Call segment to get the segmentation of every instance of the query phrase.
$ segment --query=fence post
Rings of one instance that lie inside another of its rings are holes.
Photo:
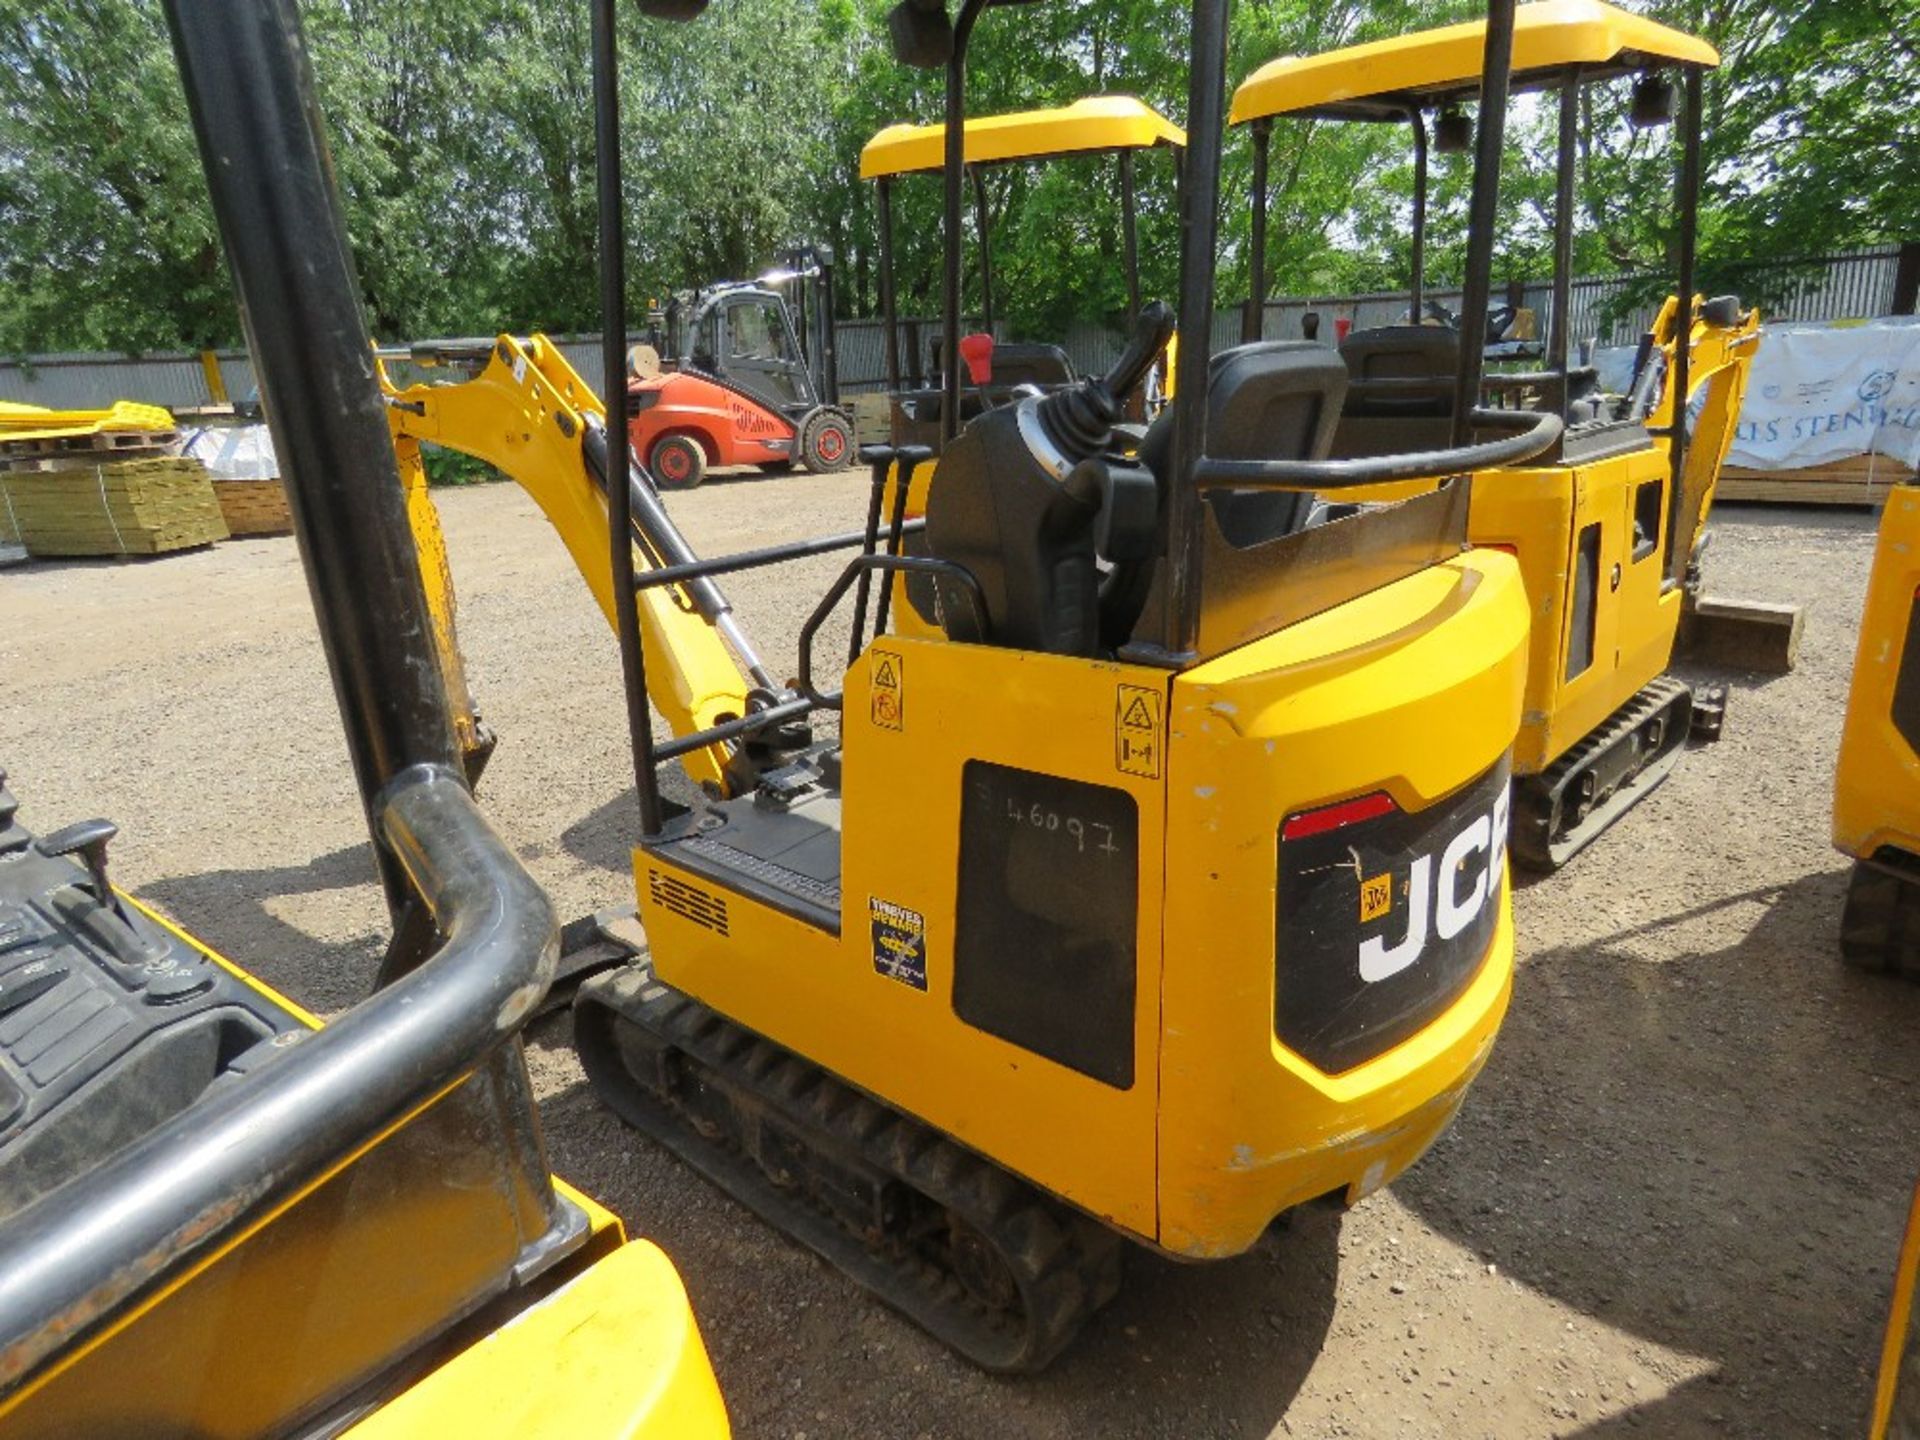
[[[1891,315],[1904,316],[1920,311],[1920,240],[1909,240],[1902,243],[1898,252],[1890,311]]]

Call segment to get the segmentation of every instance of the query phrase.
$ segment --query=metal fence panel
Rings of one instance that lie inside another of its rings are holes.
[[[122,398],[184,410],[216,404],[196,350],[141,355],[48,354],[0,361],[0,400],[59,408],[100,408]],[[1749,267],[1751,282],[1759,292],[1785,291],[1786,300],[1762,306],[1764,319],[1810,321],[1876,316],[1890,310],[1899,251],[1877,247],[1799,261],[1770,262]],[[1653,320],[1653,303],[1623,304],[1627,294],[1661,294],[1658,276],[1576,277],[1571,286],[1572,337],[1604,346],[1633,345]],[[1357,329],[1403,322],[1411,296],[1401,291],[1336,296],[1271,298],[1263,308],[1263,334],[1270,339],[1301,339],[1304,314],[1320,313],[1322,341],[1333,343],[1336,319],[1348,318]],[[848,396],[885,388],[884,328],[877,318],[839,321],[836,334],[840,388]],[[1074,325],[1061,342],[1078,374],[1101,374],[1117,359],[1125,336],[1101,324]],[[940,324],[933,318],[902,318],[899,341],[909,375],[926,373],[929,350]],[[597,392],[602,387],[597,335],[551,336],[568,361]],[[228,399],[243,400],[255,390],[252,368],[244,350],[215,351]],[[1243,307],[1224,304],[1216,310],[1212,341],[1215,351],[1239,343]],[[1540,338],[1552,327],[1551,286],[1531,280],[1522,287],[1522,302],[1534,311]],[[1463,298],[1459,287],[1428,287],[1426,297],[1457,311]],[[1497,286],[1495,304],[1505,295]]]

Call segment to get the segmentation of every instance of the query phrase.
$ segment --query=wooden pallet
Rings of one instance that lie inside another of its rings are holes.
[[[0,473],[19,474],[81,469],[138,459],[157,459],[178,455],[178,432],[139,430],[47,437],[13,434],[0,438]]]
[[[292,533],[292,523],[284,486],[279,479],[230,479],[214,478],[213,488],[229,531],[234,537],[286,535]]]
[[[1814,504],[1871,507],[1882,502],[1890,486],[1915,483],[1915,471],[1886,456],[1864,455],[1810,467],[1769,472],[1728,465],[1722,469],[1716,492],[1716,501]]]
[[[889,443],[891,432],[891,398],[883,393],[858,395],[851,398],[850,410],[855,423],[856,445],[861,446]]]

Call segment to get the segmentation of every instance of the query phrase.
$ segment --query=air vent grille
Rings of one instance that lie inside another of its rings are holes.
[[[674,876],[649,869],[649,890],[652,901],[668,911],[724,937],[729,934],[728,910],[724,899]]]

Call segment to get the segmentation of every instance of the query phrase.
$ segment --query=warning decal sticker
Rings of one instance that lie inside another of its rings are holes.
[[[918,911],[870,896],[870,924],[873,963],[876,973],[895,979],[924,992],[928,989],[926,963],[925,920]]]
[[[1123,684],[1117,688],[1115,738],[1116,767],[1122,772],[1156,780],[1161,772],[1161,711],[1163,697],[1159,690]]]
[[[897,731],[904,730],[904,659],[898,653],[877,649],[872,650],[873,662],[870,703],[871,720],[874,725]]]

